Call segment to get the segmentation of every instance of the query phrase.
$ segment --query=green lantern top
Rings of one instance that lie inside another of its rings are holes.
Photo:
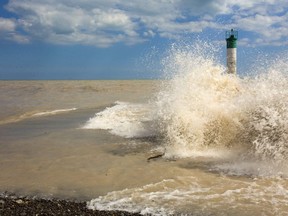
[[[231,31],[226,31],[226,36],[227,48],[237,48],[237,47],[238,31],[234,31],[232,28]]]

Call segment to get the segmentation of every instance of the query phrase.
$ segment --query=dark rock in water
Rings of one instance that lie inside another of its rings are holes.
[[[151,160],[157,159],[163,157],[164,155],[164,153],[160,154],[157,155],[153,156],[152,156],[147,159],[148,162]]]
[[[3,216],[87,216],[95,216],[93,215],[102,216],[137,216],[141,215],[137,213],[132,213],[120,211],[107,211],[89,210],[86,206],[86,202],[78,202],[63,200],[58,200],[54,199],[50,200],[43,199],[19,198],[14,196],[2,195],[0,198],[0,215]]]

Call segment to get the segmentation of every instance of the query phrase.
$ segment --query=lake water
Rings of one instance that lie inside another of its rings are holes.
[[[287,66],[285,61],[278,61],[271,65],[255,77],[239,77],[226,74],[222,66],[209,57],[181,50],[175,50],[167,57],[164,70],[168,72],[167,81],[0,81],[0,119],[0,191],[8,191],[26,195],[45,197],[53,197],[90,201],[86,204],[90,209],[121,210],[156,215],[288,215],[288,169],[287,165],[288,153],[288,91]],[[147,158],[159,155],[163,155],[149,160]]]

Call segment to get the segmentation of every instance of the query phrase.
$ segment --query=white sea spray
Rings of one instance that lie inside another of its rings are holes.
[[[186,168],[185,175],[163,180],[139,187],[112,192],[88,202],[88,207],[92,209],[124,210],[143,214],[162,215],[229,215],[285,215],[288,195],[287,188],[288,169],[287,165],[288,155],[288,71],[287,58],[284,56],[274,61],[263,71],[253,73],[253,77],[243,77],[226,74],[225,68],[217,59],[217,53],[211,44],[204,43],[204,47],[198,43],[187,46],[173,46],[163,60],[163,71],[166,79],[151,106],[141,105],[135,110],[132,104],[126,104],[128,108],[133,114],[127,112],[119,119],[115,118],[123,109],[117,110],[120,104],[106,109],[94,117],[100,121],[102,117],[115,120],[108,128],[98,125],[100,129],[109,129],[112,133],[132,138],[137,137],[141,134],[147,136],[157,136],[162,138],[161,143],[165,153],[164,158],[168,160],[174,159],[187,162],[182,168]],[[148,123],[154,127],[148,127],[139,133],[134,133],[137,125],[148,120],[136,114],[146,106],[145,115],[149,116]],[[122,127],[126,133],[116,133],[116,129]],[[104,112],[113,109],[113,118]],[[127,136],[130,127],[134,132]],[[207,47],[211,48],[207,53]]]

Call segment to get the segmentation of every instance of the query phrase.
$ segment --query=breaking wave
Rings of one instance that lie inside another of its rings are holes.
[[[105,110],[98,113],[86,123],[83,127],[83,129],[102,129],[109,130],[113,134],[128,138],[136,138],[147,137],[155,135],[156,130],[153,127],[153,116],[152,109],[151,105],[147,104],[136,104],[125,102],[121,102],[117,101],[114,106],[106,108]]]
[[[283,58],[276,61],[268,68],[254,77],[241,77],[225,73],[225,67],[221,65],[216,57],[217,49],[211,49],[211,44],[195,44],[188,46],[172,46],[170,52],[163,60],[163,70],[167,80],[163,81],[161,90],[157,95],[156,99],[147,104],[134,104],[126,102],[116,102],[115,106],[109,107],[89,120],[83,128],[90,129],[105,129],[114,134],[128,138],[139,137],[159,136],[163,138],[163,144],[165,148],[165,156],[180,158],[209,154],[214,151],[219,153],[231,150],[244,153],[245,158],[251,156],[260,160],[269,159],[276,161],[285,161],[288,157],[288,92],[287,61]]]
[[[224,66],[219,63],[216,50],[211,44],[196,44],[186,46],[173,46],[163,62],[164,77],[168,79],[162,82],[161,89],[156,96],[149,104],[136,104],[117,102],[115,106],[110,107],[99,113],[86,124],[84,128],[108,129],[114,134],[130,138],[156,136],[160,137],[166,159],[175,159],[188,158],[190,162],[181,160],[187,163],[184,168],[189,169],[189,162],[192,167],[193,171],[189,170],[185,174],[169,179],[139,187],[112,192],[90,201],[87,206],[91,209],[110,210],[121,210],[156,215],[188,215],[192,213],[196,215],[277,215],[284,214],[287,205],[288,149],[288,62],[284,55],[277,59],[264,70],[253,72],[253,76],[243,77],[227,74]],[[215,172],[222,175],[214,175]]]
[[[230,179],[225,177],[213,179],[209,182],[202,181],[194,177],[176,177],[173,179],[164,180],[160,182],[143,186],[143,187],[111,192],[104,196],[94,199],[87,203],[88,209],[109,210],[120,210],[138,213],[145,215],[165,216],[180,215],[184,216],[193,215],[282,215],[286,214],[286,207],[288,203],[288,191],[284,180],[277,180],[270,182],[263,180],[255,182],[242,182],[235,180],[231,181]],[[258,206],[257,210],[254,206]]]
[[[282,60],[278,60],[265,71],[254,78],[248,77],[243,78],[225,73],[224,67],[218,63],[214,56],[204,55],[201,48],[197,47],[194,49],[181,47],[172,51],[170,55],[166,60],[165,69],[173,74],[173,78],[164,88],[159,94],[157,102],[158,120],[161,133],[165,135],[166,141],[166,155],[173,157],[186,157],[193,156],[193,152],[198,151],[205,151],[208,149],[232,149],[243,150],[250,153],[255,157],[262,159],[271,158],[278,161],[286,160],[288,156],[287,139],[288,141],[288,100],[287,102],[288,92],[287,61]]]

